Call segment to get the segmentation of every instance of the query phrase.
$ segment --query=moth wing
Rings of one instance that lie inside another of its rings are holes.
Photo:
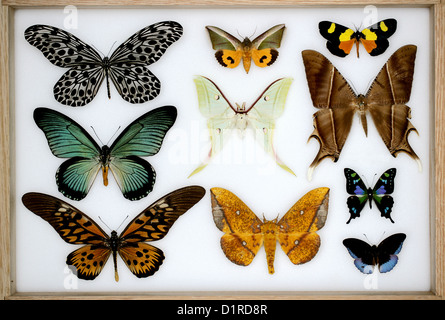
[[[326,46],[329,51],[333,54],[339,57],[344,57],[348,55],[356,42],[356,37],[355,32],[351,29],[337,23],[329,21],[321,21],[319,24],[319,31],[322,36],[327,40]]]
[[[281,42],[285,28],[285,24],[279,24],[267,30],[252,41],[252,47],[259,50],[273,48],[279,48],[281,44]]]
[[[289,211],[282,217],[278,223],[279,229],[278,240],[283,250],[294,264],[300,264],[310,261],[318,252],[320,245],[320,237],[315,232],[323,227],[327,219],[329,199],[329,188],[324,187],[311,190],[295,203]]]
[[[294,175],[296,174],[286,165],[282,162],[276,154],[273,144],[273,135],[275,128],[275,120],[282,115],[284,109],[287,96],[290,86],[293,80],[292,78],[283,78],[272,83],[260,96],[247,113],[249,124],[254,130],[256,139],[262,146],[266,152],[272,156],[280,167]]]
[[[209,162],[211,158],[221,151],[230,134],[230,129],[233,129],[235,112],[232,106],[214,82],[207,78],[198,75],[194,80],[196,86],[198,98],[199,109],[202,115],[207,118],[207,122],[210,138],[211,148],[206,159],[188,176],[190,177],[205,168]]]
[[[396,157],[399,152],[405,152],[416,161],[421,169],[421,164],[420,160],[408,142],[408,136],[411,131],[418,132],[409,120],[411,117],[411,109],[404,104],[408,102],[410,97],[412,85],[416,53],[417,47],[413,45],[407,45],[397,50],[389,59],[377,76],[366,95],[368,109],[379,133],[383,141],[392,155]]]
[[[315,51],[309,50],[302,51],[303,60],[306,72],[307,81],[313,105],[321,110],[314,114],[314,130],[309,139],[314,138],[320,143],[320,148],[318,153],[309,168],[308,175],[310,180],[314,168],[325,158],[329,157],[337,161],[351,128],[357,97],[347,82],[330,61],[321,54]]]
[[[263,223],[251,210],[246,204],[235,195],[226,189],[220,188],[211,188],[211,198],[213,219],[217,227],[225,233],[221,239],[221,246],[227,258],[231,261],[240,265],[246,265],[250,264],[260,248],[263,242],[263,238],[261,232],[261,227]]]
[[[241,41],[240,41],[236,38],[227,32],[217,27],[213,26],[206,26],[206,28],[209,34],[213,49],[216,50],[229,50],[236,51],[238,47],[242,46],[241,45]]]
[[[394,19],[385,19],[374,24],[368,27],[361,31],[360,41],[363,45],[368,53],[372,56],[377,56],[385,52],[389,45],[388,38],[394,34],[397,28],[397,21]]]

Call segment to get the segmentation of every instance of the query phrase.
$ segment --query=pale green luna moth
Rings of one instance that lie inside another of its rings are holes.
[[[191,173],[189,177],[199,172],[207,166],[211,158],[221,151],[225,143],[229,138],[232,129],[239,130],[241,134],[248,128],[254,131],[254,135],[257,141],[264,147],[265,151],[273,157],[278,165],[285,170],[295,175],[293,171],[280,160],[276,154],[273,145],[273,134],[275,127],[275,121],[283,113],[288,92],[293,79],[291,78],[282,78],[271,83],[252,105],[251,107],[246,109],[245,103],[241,105],[236,104],[236,108],[231,105],[213,81],[203,76],[197,76],[194,80],[197,89],[198,97],[199,109],[203,116],[207,118],[207,124],[210,136],[211,148],[206,159]]]

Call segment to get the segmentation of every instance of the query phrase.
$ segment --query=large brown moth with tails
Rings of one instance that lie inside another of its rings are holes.
[[[411,131],[417,131],[410,121],[411,115],[411,109],[405,104],[410,100],[417,46],[413,45],[406,45],[397,50],[388,60],[380,71],[366,94],[356,94],[344,78],[328,59],[318,52],[311,50],[304,50],[302,54],[309,90],[314,107],[321,109],[314,114],[313,119],[314,130],[308,139],[315,138],[320,142],[320,150],[311,164],[308,171],[309,181],[315,168],[324,158],[331,157],[335,163],[338,159],[350,131],[354,114],[358,112],[364,131],[367,136],[367,122],[366,113],[369,112],[382,139],[392,156],[396,157],[401,152],[405,152],[417,162],[421,171],[421,161],[408,142],[408,136]]]

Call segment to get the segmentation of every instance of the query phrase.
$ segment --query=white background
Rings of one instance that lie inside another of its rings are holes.
[[[353,28],[369,26],[369,13],[361,7],[334,9],[287,8],[279,9],[188,9],[78,10],[77,28],[67,30],[106,55],[142,27],[164,20],[175,20],[183,26],[184,33],[150,69],[162,82],[161,94],[155,100],[135,106],[124,101],[112,86],[110,101],[104,84],[95,99],[85,107],[73,108],[59,104],[53,97],[52,88],[66,70],[52,65],[37,49],[26,42],[23,35],[25,29],[34,24],[47,24],[62,28],[68,15],[61,10],[17,10],[15,17],[15,97],[16,177],[16,283],[18,291],[199,291],[203,290],[270,291],[333,290],[347,291],[430,290],[429,168],[431,105],[431,32],[429,10],[424,8],[378,8],[376,19],[397,18],[399,28],[390,39],[390,48],[380,57],[370,57],[361,46],[359,60],[354,51],[346,58],[334,57],[325,47],[326,42],[318,32],[318,21],[331,20]],[[300,52],[309,48],[321,52],[333,63],[358,93],[365,93],[379,71],[393,52],[407,43],[418,46],[412,93],[408,104],[412,109],[412,122],[420,134],[410,133],[409,142],[422,161],[423,171],[419,172],[415,161],[405,154],[392,158],[369,116],[367,139],[357,116],[337,164],[325,159],[315,170],[310,182],[305,173],[320,148],[316,140],[306,141],[313,130],[312,116],[317,110],[312,106]],[[156,169],[157,177],[153,192],[140,201],[130,202],[123,197],[113,178],[105,188],[99,176],[87,197],[79,202],[71,201],[58,192],[54,175],[62,160],[53,156],[42,131],[34,123],[32,116],[35,107],[44,106],[64,113],[79,123],[94,137],[92,125],[103,143],[107,143],[120,126],[121,130],[143,113],[164,105],[174,105],[178,110],[178,120],[168,133],[159,154],[145,159]],[[146,279],[137,279],[119,258],[118,265],[120,281],[114,282],[112,259],[94,281],[74,280],[65,271],[66,256],[78,247],[64,242],[49,224],[25,208],[20,200],[25,192],[43,192],[63,199],[89,215],[105,230],[116,229],[129,214],[119,231],[147,206],[162,196],[180,187],[193,184],[204,186],[208,192],[199,203],[178,220],[165,238],[152,244],[164,251],[166,259],[158,272]],[[322,242],[320,250],[313,260],[303,265],[293,265],[278,245],[275,262],[275,274],[268,275],[264,249],[260,250],[250,266],[242,267],[229,262],[220,248],[219,240],[222,234],[215,226],[212,218],[209,191],[211,187],[223,187],[238,195],[258,216],[273,219],[284,214],[306,192],[321,186],[331,187],[328,220],[319,233]],[[282,77],[293,77],[284,114],[277,122],[274,145],[280,158],[296,173],[296,177],[283,170],[248,136],[242,141],[235,137],[205,170],[187,179],[209,150],[206,120],[199,112],[193,78],[196,74],[211,78],[232,102],[251,104],[272,81]],[[236,36],[257,36],[269,28],[284,22],[286,27],[278,59],[271,67],[259,68],[253,65],[248,75],[241,66],[234,69],[223,68],[217,63],[205,26],[215,25]],[[355,170],[372,186],[385,170],[396,166],[393,217],[395,224],[382,217],[376,207],[363,209],[361,217],[346,224],[349,217],[343,170],[346,166]],[[354,237],[376,244],[395,232],[405,232],[407,236],[396,267],[390,273],[367,276],[358,271],[342,242],[345,238]]]

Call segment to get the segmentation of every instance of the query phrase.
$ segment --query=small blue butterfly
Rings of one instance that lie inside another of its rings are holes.
[[[60,193],[73,200],[80,200],[86,197],[98,173],[102,169],[104,186],[108,186],[108,170],[111,171],[125,198],[132,200],[138,200],[146,196],[152,191],[156,175],[154,169],[148,162],[141,158],[157,154],[161,147],[165,135],[175,122],[178,113],[174,106],[164,106],[146,113],[127,126],[109,148],[107,145],[100,147],[95,141],[80,125],[70,118],[56,111],[46,108],[37,108],[34,112],[34,119],[38,127],[44,132],[51,150],[56,157],[69,159],[62,163],[56,173],[56,180]]]
[[[354,218],[360,217],[360,213],[364,207],[368,199],[369,201],[370,208],[372,208],[372,200],[376,203],[377,207],[381,213],[381,216],[389,219],[393,224],[394,222],[390,216],[394,202],[393,198],[389,194],[393,193],[394,189],[394,180],[396,173],[396,169],[394,168],[389,169],[382,174],[373,189],[367,188],[360,176],[353,170],[345,167],[344,172],[346,179],[346,192],[351,195],[347,200],[347,204],[350,212],[350,218],[347,222],[347,225]]]
[[[343,244],[347,249],[352,258],[354,258],[354,263],[358,270],[366,274],[372,274],[375,266],[378,265],[380,273],[390,272],[398,262],[398,258],[397,254],[399,254],[402,248],[403,243],[406,238],[406,234],[402,233],[398,233],[393,235],[392,235],[382,241],[378,246],[369,244],[361,240],[352,238],[344,239]]]

